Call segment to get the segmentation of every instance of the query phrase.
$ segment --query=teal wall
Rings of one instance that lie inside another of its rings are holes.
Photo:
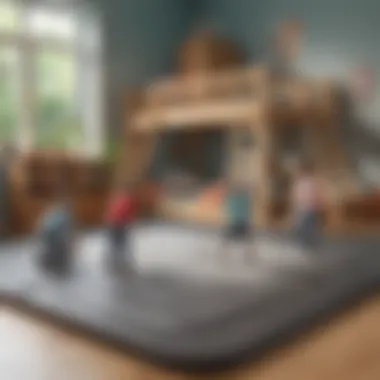
[[[176,49],[188,34],[196,11],[197,0],[96,0],[102,9],[104,32],[104,46],[106,87],[108,110],[108,119],[111,125],[111,129],[119,129],[123,123],[123,112],[122,103],[123,95],[129,89],[149,82],[153,79],[171,71],[175,56]]]
[[[329,74],[342,76],[352,67],[363,61],[372,61],[380,63],[380,51],[377,46],[377,36],[380,32],[380,25],[378,16],[380,12],[380,3],[376,0],[274,0],[259,1],[245,0],[204,0],[201,18],[210,20],[216,29],[235,38],[245,49],[250,59],[260,56],[278,21],[291,17],[296,17],[304,21],[306,29],[306,37],[301,59],[301,67],[309,72],[319,74]]]
[[[378,74],[380,70],[380,51],[377,38],[380,34],[380,24],[379,20],[380,4],[379,0],[265,0],[261,1],[249,0],[203,0],[201,12],[197,15],[200,20],[208,21],[218,33],[228,35],[241,45],[246,52],[247,60],[251,61],[263,59],[267,50],[277,23],[282,20],[294,17],[298,18],[304,22],[306,35],[299,63],[300,71],[308,75],[329,76],[350,83],[352,70],[364,63],[374,67]],[[360,125],[350,129],[346,125],[346,135],[348,141],[355,150],[355,158],[362,162],[364,176],[372,182],[380,183],[380,164],[379,160],[380,152],[380,91],[376,87],[374,99],[363,110],[365,117],[360,120]],[[366,172],[371,167],[371,173]]]
[[[240,44],[245,51],[248,60],[262,59],[267,49],[277,22],[287,17],[297,17],[304,21],[306,29],[306,37],[299,65],[301,70],[310,75],[326,75],[345,80],[349,77],[351,70],[364,62],[380,68],[380,50],[377,45],[377,37],[380,33],[380,23],[377,18],[380,13],[380,2],[376,0],[246,0],[88,0],[96,2],[102,12],[104,29],[106,96],[109,130],[119,130],[124,123],[122,99],[127,90],[148,82],[172,70],[176,48],[198,23],[209,23],[218,34],[229,36]],[[376,134],[379,129],[377,125],[380,118],[379,96],[374,100],[365,113],[373,117],[365,122],[371,125]],[[380,152],[380,144],[374,144],[373,133],[369,131],[369,135],[359,137],[372,143],[374,152]]]
[[[113,110],[126,89],[149,81],[171,70],[176,49],[197,22],[209,22],[217,32],[233,38],[242,46],[250,60],[261,58],[267,47],[277,21],[294,16],[301,18],[305,23],[307,34],[300,62],[301,69],[309,74],[324,75],[346,78],[352,68],[364,61],[380,65],[380,50],[377,46],[377,37],[380,33],[380,23],[378,19],[380,4],[377,0],[269,0],[263,1],[241,0],[93,0],[97,2],[102,11],[104,24],[105,50],[105,66],[108,100]]]

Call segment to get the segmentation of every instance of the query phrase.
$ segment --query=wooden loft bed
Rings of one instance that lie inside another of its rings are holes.
[[[171,78],[154,84],[141,94],[138,101],[128,111],[128,135],[139,135],[141,140],[145,139],[147,148],[139,148],[140,155],[147,157],[152,154],[152,148],[156,134],[170,129],[183,130],[193,130],[203,128],[225,128],[229,130],[244,128],[254,135],[258,153],[254,159],[258,161],[260,169],[255,188],[255,218],[258,224],[265,226],[272,223],[271,215],[273,208],[272,186],[273,164],[276,160],[276,156],[274,140],[278,131],[300,125],[311,135],[328,133],[336,139],[333,150],[336,152],[332,162],[339,167],[339,171],[344,180],[338,181],[336,177],[331,182],[332,193],[337,195],[331,197],[331,204],[326,212],[329,223],[338,224],[342,222],[342,194],[355,191],[355,180],[343,148],[339,146],[339,138],[330,131],[337,130],[338,107],[335,96],[335,86],[334,82],[297,78],[280,81],[273,79],[265,68],[257,66],[221,72],[210,75],[197,74],[185,77]],[[126,152],[136,150],[136,145],[133,139],[126,139]],[[127,159],[128,153],[124,156],[124,170],[128,170],[125,166],[133,161],[135,177],[137,160]],[[147,159],[144,165],[140,164],[140,176],[145,171]],[[212,217],[206,218],[214,221],[221,218],[214,213]],[[191,219],[193,214],[186,209],[187,218]],[[172,204],[171,215],[176,214]]]
[[[325,81],[311,81],[302,79],[279,82],[271,80],[269,73],[265,69],[258,67],[227,71],[209,76],[199,74],[182,78],[168,79],[150,86],[142,96],[140,103],[133,115],[130,122],[136,130],[143,130],[158,131],[163,129],[183,127],[200,128],[223,124],[239,124],[257,126],[269,119],[279,125],[285,125],[291,121],[304,120],[313,113],[317,115],[328,115],[334,111],[333,94],[333,84]]]

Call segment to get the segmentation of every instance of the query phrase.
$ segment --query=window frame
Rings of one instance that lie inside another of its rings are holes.
[[[96,48],[80,47],[76,42],[76,38],[69,40],[55,36],[35,35],[25,27],[28,14],[42,4],[27,4],[23,1],[16,2],[20,9],[20,28],[15,30],[0,29],[0,47],[8,47],[15,48],[18,55],[20,69],[19,78],[20,85],[19,116],[19,126],[15,132],[14,145],[22,151],[29,151],[36,148],[35,144],[36,126],[37,121],[35,115],[37,111],[37,93],[38,89],[36,64],[39,51],[47,51],[55,53],[62,53],[72,55],[78,70],[76,77],[80,77],[80,66],[88,67],[89,63],[97,71],[96,80],[99,93],[96,98],[100,101],[94,107],[98,116],[81,115],[81,122],[86,143],[80,144],[74,149],[68,149],[68,153],[89,156],[101,156],[104,152],[103,136],[104,132],[104,101],[102,93],[103,87],[103,56],[101,48],[101,40]],[[87,119],[98,120],[97,126],[85,125]],[[56,7],[43,4],[47,10],[57,11]],[[67,13],[72,13],[74,18],[78,22],[72,9],[66,9]],[[76,87],[80,88],[82,84],[78,83]],[[80,28],[76,27],[76,34]]]

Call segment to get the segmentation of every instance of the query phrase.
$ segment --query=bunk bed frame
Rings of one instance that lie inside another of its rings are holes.
[[[259,172],[255,187],[255,220],[258,225],[265,227],[274,223],[271,214],[273,203],[271,193],[273,164],[276,160],[274,139],[278,130],[300,126],[313,138],[321,134],[328,135],[331,148],[325,146],[323,155],[334,150],[333,165],[336,169],[333,176],[329,178],[331,185],[330,203],[326,211],[328,225],[340,225],[342,221],[342,203],[345,197],[356,191],[355,179],[346,154],[340,143],[338,132],[339,109],[335,95],[336,86],[332,81],[295,78],[285,80],[273,79],[265,67],[254,66],[207,75],[198,74],[185,77],[174,77],[154,83],[141,93],[138,101],[133,102],[133,107],[128,107],[127,118],[126,146],[122,168],[123,174],[135,179],[144,177],[152,155],[157,134],[171,129],[180,130],[206,128],[246,129],[254,136],[256,148],[255,160],[258,160]],[[198,220],[203,218],[194,213],[182,211],[176,213],[173,207],[165,212],[160,202],[159,208],[163,214],[190,219]],[[224,220],[220,210],[205,218],[213,223]]]

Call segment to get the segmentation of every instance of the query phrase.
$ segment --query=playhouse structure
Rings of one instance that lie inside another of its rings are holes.
[[[318,169],[330,186],[329,204],[325,211],[326,221],[329,225],[340,225],[343,218],[343,204],[359,192],[354,171],[339,134],[340,115],[334,82],[296,78],[285,80],[274,79],[264,67],[255,66],[236,69],[219,71],[212,75],[196,74],[168,79],[154,84],[145,91],[134,108],[129,110],[126,155],[123,166],[131,179],[143,179],[151,161],[157,136],[165,130],[172,129],[184,131],[221,128],[230,135],[232,145],[233,137],[243,132],[254,141],[253,147],[245,148],[246,155],[238,162],[231,156],[229,162],[236,161],[225,171],[228,177],[238,177],[251,183],[255,200],[255,218],[257,225],[266,226],[287,219],[288,190],[276,191],[280,177],[289,170],[287,155],[281,153],[281,146],[294,137],[296,131],[300,137],[300,144],[293,153],[294,157],[306,154],[315,161]],[[167,217],[215,223],[223,221],[222,209],[218,203],[217,188],[210,187],[205,194],[215,193],[215,197],[200,197],[196,199],[178,201],[162,195],[157,205],[157,212]],[[222,193],[221,184],[216,184]]]

